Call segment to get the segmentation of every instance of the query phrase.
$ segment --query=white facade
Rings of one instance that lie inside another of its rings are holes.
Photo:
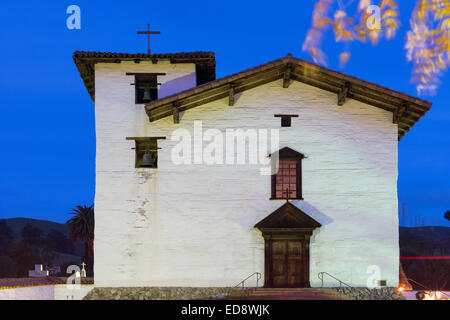
[[[162,83],[158,97],[163,97],[195,86],[195,65],[142,61],[139,65],[132,62],[95,64],[95,105],[97,141],[95,215],[95,286],[167,286],[210,287],[233,286],[254,272],[264,273],[264,241],[259,230],[252,227],[283,204],[285,200],[269,200],[271,192],[270,176],[260,175],[260,165],[175,165],[171,159],[171,150],[179,142],[171,140],[172,131],[180,127],[192,132],[195,120],[202,120],[203,131],[216,128],[224,132],[227,128],[260,129],[280,129],[280,147],[287,146],[304,154],[302,187],[304,200],[292,202],[322,225],[311,237],[310,258],[310,286],[319,286],[318,272],[325,271],[353,286],[366,286],[373,270],[369,266],[379,266],[380,280],[387,280],[387,286],[398,286],[399,256],[397,202],[397,149],[398,129],[392,120],[392,113],[351,99],[338,107],[336,94],[295,81],[286,89],[279,80],[237,94],[234,106],[230,107],[226,98],[205,104],[180,114],[180,123],[175,125],[171,116],[150,123],[142,105],[135,105],[134,78],[125,72],[162,72],[168,74],[157,78]],[[135,168],[134,142],[125,137],[165,136],[166,140],[158,140],[158,168]],[[280,119],[273,114],[298,114],[299,118],[292,118],[292,127],[280,128]],[[333,286],[337,284],[328,279],[326,285]]]

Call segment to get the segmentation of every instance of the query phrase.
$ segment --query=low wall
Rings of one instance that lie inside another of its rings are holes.
[[[224,287],[163,287],[97,287],[87,294],[83,300],[179,300],[200,299],[217,298],[224,297],[230,294],[232,288]]]
[[[55,285],[54,288],[54,292],[55,300],[82,300],[94,287],[94,285],[80,285],[76,287],[72,287],[67,285]]]
[[[64,284],[60,284],[56,285],[41,285],[18,287],[12,288],[0,289],[0,300],[81,300],[95,287],[92,285],[86,285],[72,286]]]
[[[397,292],[397,288],[389,288],[371,289],[359,287],[352,288],[342,287],[340,288],[334,288],[339,292],[356,300],[405,300],[405,297]]]
[[[54,291],[54,285],[37,285],[35,286],[31,286],[14,288],[2,289],[0,291],[0,300],[55,300]]]

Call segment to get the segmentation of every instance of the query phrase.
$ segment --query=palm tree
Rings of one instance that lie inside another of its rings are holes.
[[[449,210],[445,212],[444,217],[446,219],[450,221],[450,210]]]
[[[89,258],[93,258],[93,252],[94,230],[94,205],[88,207],[86,206],[77,206],[69,213],[75,215],[65,223],[69,226],[69,236],[71,240],[75,243],[77,241],[83,242],[84,246],[84,252],[83,259],[86,263]]]

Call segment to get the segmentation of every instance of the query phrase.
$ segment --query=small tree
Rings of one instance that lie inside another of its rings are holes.
[[[13,239],[14,238],[12,229],[10,228],[5,220],[0,220],[0,253],[6,253],[10,246],[11,246]]]
[[[445,212],[444,217],[446,219],[449,221],[450,221],[450,210],[449,210]]]
[[[342,67],[351,57],[350,44],[355,41],[362,43],[371,42],[374,46],[383,38],[389,40],[394,38],[400,27],[400,8],[396,0],[379,0],[377,6],[369,0],[349,1],[345,1],[325,0],[317,0],[312,17],[312,24],[303,43],[303,51],[307,51],[314,61],[322,64],[326,64],[326,54],[321,50],[323,40],[328,30],[333,32],[335,42],[343,44],[343,51],[339,57]],[[450,40],[448,28],[450,7],[450,0],[416,0],[416,4],[410,19],[410,30],[401,37],[405,39],[406,60],[413,63],[411,82],[416,83],[416,88],[419,94],[427,93],[433,94],[441,82],[440,79],[442,75],[448,68]],[[353,11],[349,5],[353,3]]]
[[[12,260],[9,256],[2,254],[0,254],[0,278],[13,278],[17,276],[17,268],[16,264],[13,259]]]
[[[55,251],[62,253],[73,254],[74,250],[74,245],[72,241],[64,234],[58,230],[52,229],[47,235],[46,239],[48,243],[48,246],[54,250]]]
[[[22,241],[15,243],[9,248],[8,252],[8,256],[16,263],[17,269],[17,276],[24,277],[28,276],[28,271],[33,269],[35,264],[40,264],[41,258],[37,249],[32,247],[23,240]]]

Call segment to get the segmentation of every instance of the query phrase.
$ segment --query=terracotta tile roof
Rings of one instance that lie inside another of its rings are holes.
[[[211,81],[215,79],[215,56],[214,52],[205,51],[170,53],[157,53],[148,55],[144,53],[122,53],[108,52],[86,51],[75,51],[73,54],[73,59],[87,89],[92,99],[95,100],[95,90],[94,67],[95,63],[117,63],[123,61],[149,61],[156,62],[159,60],[169,60],[174,63],[195,63],[196,65],[197,83],[202,84]]]
[[[293,57],[289,53],[287,56],[221,78],[175,94],[153,101],[146,105],[146,111],[151,122],[173,114],[173,107],[175,103],[180,112],[208,102],[228,96],[232,84],[234,92],[241,92],[247,89],[284,77],[287,67],[290,71],[289,78],[303,82],[327,90],[337,93],[341,92],[344,86],[349,86],[347,97],[379,107],[397,114],[399,121],[399,139],[431,108],[432,103],[398,91],[367,81],[323,67],[317,64]],[[402,107],[406,105],[406,110]]]
[[[182,58],[194,58],[198,59],[202,58],[211,59],[215,59],[215,55],[214,52],[204,51],[190,52],[168,53],[163,53],[151,54],[149,55],[145,53],[124,53],[108,52],[86,51],[75,51],[73,55],[74,58],[111,58],[143,58],[150,59],[155,58],[159,59]]]

